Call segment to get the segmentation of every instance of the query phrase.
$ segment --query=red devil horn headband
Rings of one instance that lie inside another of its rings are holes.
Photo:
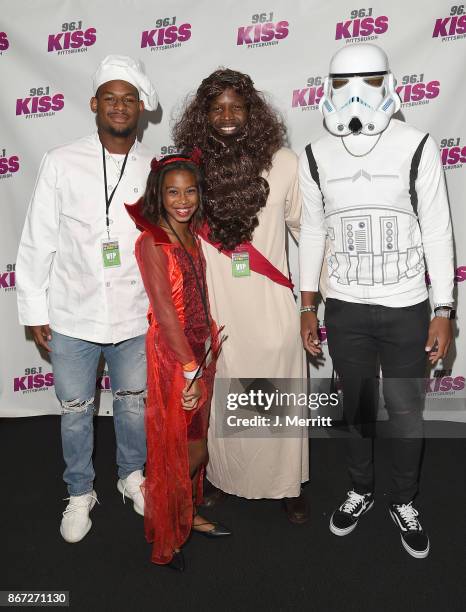
[[[151,162],[151,170],[155,172],[159,171],[163,167],[173,162],[181,161],[184,162],[191,162],[199,166],[201,161],[202,153],[200,149],[196,146],[189,157],[184,157],[176,156],[168,158],[162,158],[158,161],[156,157],[154,157]]]

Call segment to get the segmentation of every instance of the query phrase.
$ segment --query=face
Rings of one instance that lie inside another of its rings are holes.
[[[199,192],[195,177],[192,172],[185,170],[174,170],[166,173],[163,179],[162,190],[162,200],[164,208],[171,221],[178,223],[185,223],[189,222],[199,206]]]
[[[227,140],[238,137],[243,131],[248,119],[248,111],[244,97],[235,92],[233,88],[227,88],[223,93],[213,99],[210,103],[207,116],[209,124],[216,136],[223,140]]]
[[[106,131],[114,136],[126,137],[133,133],[137,127],[139,117],[144,108],[143,102],[139,100],[138,90],[128,82],[120,80],[114,80],[101,85],[90,103],[91,109],[97,116],[97,124],[99,129]]]

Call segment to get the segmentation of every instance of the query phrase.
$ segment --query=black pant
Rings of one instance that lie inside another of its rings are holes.
[[[384,398],[391,428],[393,503],[407,503],[415,497],[418,487],[420,462],[423,445],[423,427],[422,416],[423,398],[422,379],[425,375],[426,363],[425,347],[430,319],[430,312],[428,300],[413,306],[396,308],[347,302],[329,298],[326,303],[325,320],[329,350],[335,370],[341,379],[345,421],[353,434],[347,441],[348,467],[354,491],[361,494],[374,491],[373,440],[378,404],[378,373],[382,370]]]

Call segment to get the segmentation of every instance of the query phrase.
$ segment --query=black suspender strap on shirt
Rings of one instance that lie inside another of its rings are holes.
[[[325,211],[325,203],[324,196],[320,184],[320,180],[318,168],[316,161],[313,153],[311,144],[309,144],[305,147],[305,151],[307,156],[310,172],[312,178],[319,188],[322,195],[322,200],[324,209]]]
[[[418,146],[414,154],[412,159],[409,177],[409,191],[411,203],[414,212],[417,217],[418,211],[418,197],[415,186],[415,183],[418,176],[418,171],[421,158],[424,146],[429,134],[426,134],[421,141]]]

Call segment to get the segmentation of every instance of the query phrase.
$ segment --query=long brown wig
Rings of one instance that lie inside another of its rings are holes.
[[[273,154],[284,145],[286,130],[280,117],[265,100],[262,94],[254,88],[253,82],[249,76],[240,72],[221,68],[202,81],[196,93],[175,125],[173,132],[175,145],[180,149],[188,150],[198,147],[202,150],[205,181],[204,212],[210,228],[210,238],[215,242],[219,242],[224,249],[231,250],[241,243],[252,239],[253,233],[258,224],[258,212],[265,206],[269,192],[268,182],[261,176],[262,172],[271,170]],[[212,100],[230,88],[243,97],[248,111],[247,123],[241,135],[226,144],[214,136],[207,117]]]

